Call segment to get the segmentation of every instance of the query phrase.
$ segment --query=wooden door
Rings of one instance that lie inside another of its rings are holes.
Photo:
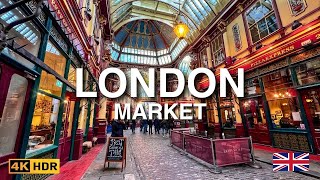
[[[266,115],[264,111],[265,108],[263,106],[262,97],[255,97],[257,98],[252,98],[244,100],[243,100],[241,104],[244,117],[244,127],[245,125],[249,136],[251,136],[254,143],[258,143],[262,144],[271,145],[270,137],[269,132],[269,128],[268,130]]]
[[[21,148],[21,144],[22,134],[26,119],[26,114],[28,109],[29,99],[32,87],[34,82],[28,78],[27,79],[28,75],[21,70],[15,68],[0,61],[0,173],[3,179],[9,179],[13,178],[8,174],[8,160],[13,158],[17,158]]]
[[[76,102],[67,100],[65,101],[64,102],[65,106],[64,107],[64,112],[62,121],[62,125],[59,143],[59,152],[58,157],[60,157],[61,165],[62,165],[69,161],[69,158],[71,146],[71,128],[73,119],[74,107],[75,103]]]

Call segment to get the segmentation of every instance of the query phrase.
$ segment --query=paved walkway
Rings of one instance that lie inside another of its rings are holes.
[[[139,132],[132,135],[128,130],[125,134],[128,138],[127,166],[123,172],[121,172],[121,163],[111,163],[111,169],[103,170],[103,164],[105,156],[105,146],[103,149],[92,163],[83,177],[84,180],[99,180],[97,179],[106,180],[154,180],[188,180],[217,179],[230,180],[234,179],[257,180],[282,179],[311,180],[315,178],[292,172],[278,172],[276,173],[272,171],[272,166],[261,162],[262,169],[254,169],[246,165],[232,166],[222,168],[222,174],[214,174],[209,172],[209,168],[200,164],[196,161],[180,154],[178,151],[169,146],[169,139],[158,135],[145,135]]]

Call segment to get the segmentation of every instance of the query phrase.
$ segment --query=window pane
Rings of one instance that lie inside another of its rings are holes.
[[[287,69],[283,69],[270,74],[263,77],[262,78],[264,84],[266,96],[268,103],[272,120],[273,120],[273,128],[300,128],[302,125],[301,114],[297,100],[297,93],[293,86],[291,76],[291,72]]]
[[[75,67],[71,65],[69,71],[68,76],[68,80],[72,85],[76,86],[76,68]]]
[[[66,63],[66,59],[50,41],[47,46],[44,63],[56,71],[59,75],[64,76],[65,69]],[[62,86],[62,84],[55,76],[44,71],[43,70],[41,74],[40,85],[40,89],[50,94],[53,94],[57,96],[61,96]]]
[[[271,0],[259,0],[249,9],[247,10],[246,14],[246,18],[250,29],[252,40],[254,43],[263,38],[274,32],[278,29],[277,22],[274,11],[273,9]]]
[[[28,145],[27,153],[30,153],[36,150],[41,149],[48,146],[52,144],[54,140],[55,130],[57,122],[59,110],[60,102],[60,100],[50,97],[40,93],[38,93],[37,97],[36,104],[33,116],[32,123],[29,140]]]
[[[297,75],[299,85],[311,84],[320,82],[320,61],[317,57],[317,59],[307,62],[305,62],[299,65],[295,68]]]
[[[0,120],[0,156],[2,156],[12,152],[14,152],[15,145],[18,131],[25,100],[28,83],[27,79],[19,75],[14,74],[11,79],[9,88],[4,107],[2,116]]]

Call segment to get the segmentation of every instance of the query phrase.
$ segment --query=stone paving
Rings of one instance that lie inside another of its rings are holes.
[[[127,166],[123,172],[121,172],[121,163],[115,163],[111,164],[112,169],[103,170],[103,163],[105,156],[105,147],[101,152],[93,163],[92,163],[87,172],[83,177],[83,179],[104,180],[123,180],[121,179],[130,180],[181,180],[202,180],[213,179],[230,180],[234,179],[257,180],[282,179],[311,180],[316,178],[314,178],[291,172],[278,172],[276,173],[272,171],[272,166],[268,164],[258,163],[263,167],[260,169],[255,169],[245,165],[231,166],[222,168],[222,174],[215,174],[211,173],[209,168],[186,156],[181,154],[180,152],[169,146],[169,139],[155,134],[151,135],[143,134],[137,131],[137,133],[132,135],[130,131],[125,132],[125,134],[128,138],[128,143]]]

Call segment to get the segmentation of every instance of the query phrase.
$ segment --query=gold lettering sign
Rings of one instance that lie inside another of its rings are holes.
[[[292,46],[287,47],[269,55],[268,55],[260,60],[258,60],[258,61],[251,64],[251,67],[254,67],[262,64],[271,60],[272,59],[277,58],[275,57],[279,57],[289,52],[294,50],[295,49],[294,45],[290,45]]]

